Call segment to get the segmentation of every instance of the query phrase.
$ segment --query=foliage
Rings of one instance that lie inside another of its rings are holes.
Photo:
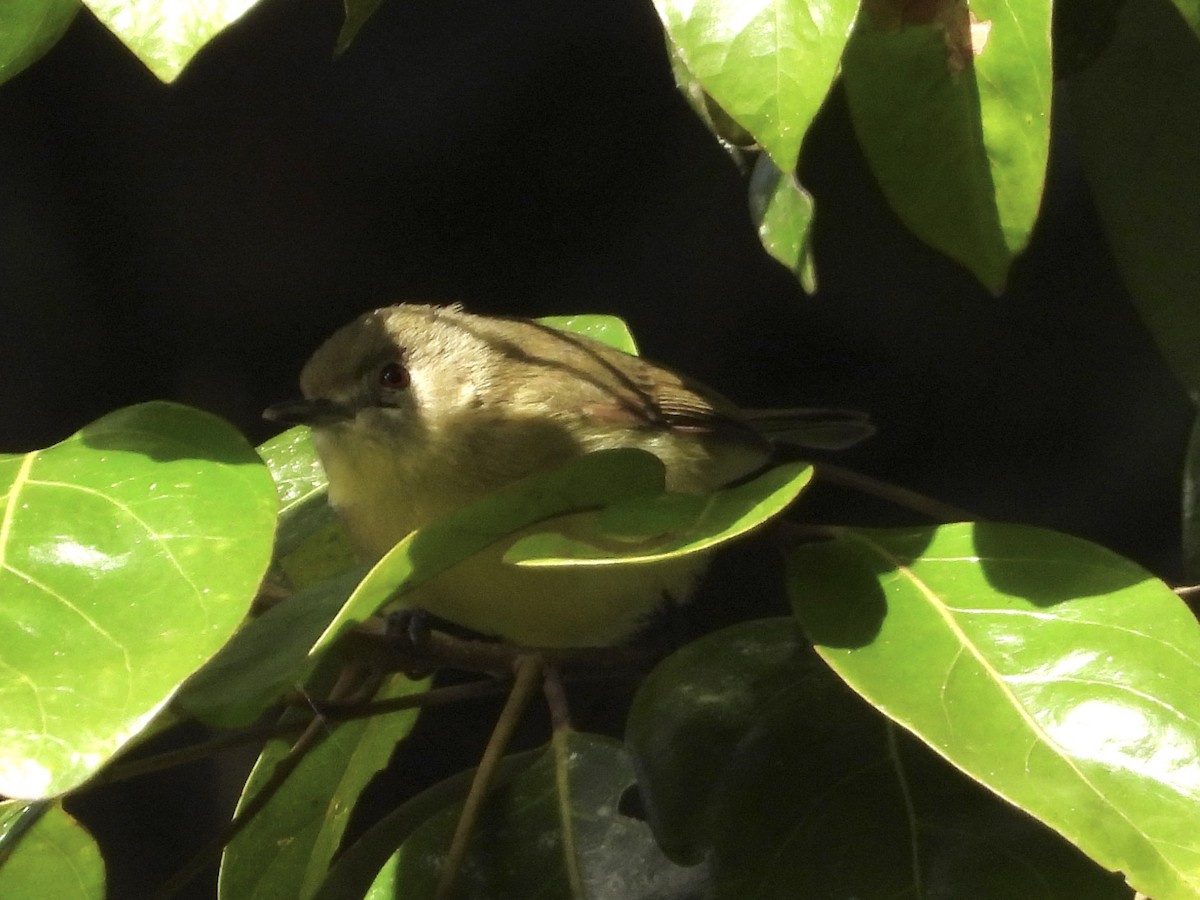
[[[962,522],[895,529],[811,528],[783,549],[793,617],[743,623],[684,647],[661,663],[638,690],[624,744],[559,727],[544,750],[505,758],[467,850],[456,896],[1063,898],[1200,898],[1200,626],[1171,588],[1133,563],[1083,540],[1028,526]],[[323,478],[306,431],[293,429],[254,451],[226,422],[174,404],[152,403],[113,412],[51,448],[0,458],[5,489],[0,527],[0,731],[0,896],[103,897],[103,864],[97,844],[63,808],[63,799],[133,772],[130,751],[185,719],[231,730],[281,716],[280,730],[263,748],[223,851],[221,897],[430,897],[470,780],[469,773],[428,788],[343,848],[348,818],[366,784],[413,728],[430,683],[397,675],[344,688],[361,625],[395,596],[507,535],[541,522],[546,529],[513,547],[509,562],[524,565],[626,565],[711,549],[773,520],[815,477],[809,464],[786,465],[697,501],[663,493],[661,463],[636,450],[595,454],[521,483],[408,537],[369,571],[356,566],[325,504]],[[1194,394],[1200,387],[1200,245],[1199,6],[1188,0],[1093,4],[982,0],[912,4],[889,0],[656,0],[679,86],[729,151],[751,170],[749,202],[766,249],[811,287],[820,272],[808,246],[814,204],[796,175],[808,128],[835,82],[844,87],[858,140],[887,201],[910,230],[998,294],[1036,223],[1046,165],[1053,93],[1073,117],[1092,190],[1126,281],[1171,367]],[[88,0],[84,3],[163,81],[170,81],[254,0]],[[10,78],[50,49],[78,10],[75,0],[8,0],[0,14],[0,78]],[[555,533],[555,517],[584,510],[599,534],[630,538],[629,552],[613,558],[588,541]],[[370,716],[328,722],[287,701],[294,695],[382,705]],[[596,316],[551,321],[634,350],[624,324]],[[339,53],[368,22],[380,0],[347,0]],[[1185,478],[1194,501],[1199,450]],[[291,596],[261,611],[259,594]],[[1200,556],[1194,528],[1184,554]]]

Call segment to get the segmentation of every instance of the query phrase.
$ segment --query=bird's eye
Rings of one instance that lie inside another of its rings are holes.
[[[395,362],[390,362],[381,367],[378,376],[378,382],[381,387],[393,390],[401,390],[407,388],[410,383],[410,377],[408,369],[402,364]]]

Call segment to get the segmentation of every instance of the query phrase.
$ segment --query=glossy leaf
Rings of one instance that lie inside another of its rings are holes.
[[[655,5],[679,59],[723,111],[755,137],[781,171],[792,172],[796,167],[803,138],[833,82],[845,42],[854,21],[858,0],[755,0],[749,3],[738,0],[656,0]]]
[[[1195,897],[1200,885],[1200,707],[1200,625],[1168,587],[1131,562],[1082,540],[1035,528],[994,524],[958,524],[939,528],[882,530],[835,529],[835,539],[796,548],[789,562],[789,586],[797,612],[824,659],[864,697],[970,775],[1057,830],[1106,868],[1124,873],[1132,885],[1159,900]]]
[[[105,866],[99,850],[91,835],[56,803],[0,802],[0,898],[53,898],[57,900],[102,900],[105,895]]]
[[[617,316],[588,314],[542,317],[536,321],[562,331],[584,335],[627,353],[637,356],[638,350],[635,340],[626,323]]]
[[[170,698],[182,680],[206,661],[229,637],[245,615],[269,560],[276,506],[275,490],[265,467],[236,429],[212,415],[170,403],[150,403],[113,412],[48,450],[0,457],[0,481],[5,487],[0,538],[0,707],[0,793],[15,797],[53,796],[86,780],[141,731]]]
[[[474,774],[472,770],[460,773],[427,789],[394,810],[366,831],[340,855],[321,887],[313,896],[312,900],[360,900],[364,897],[394,900],[399,868],[395,852],[417,828],[445,809],[462,803]],[[510,755],[500,760],[494,784],[501,785],[511,782],[518,774],[536,763],[545,751],[536,750]]]
[[[710,860],[715,898],[863,897],[1076,900],[1115,900],[1132,894],[1120,879],[1098,868],[1058,836],[962,777],[920,744],[893,727],[847,688],[797,635],[794,621],[777,619],[743,623],[694,642],[659,665],[640,688],[629,719],[627,742],[636,761],[644,801],[659,841],[676,860]]]
[[[337,37],[335,47],[335,55],[340,55],[346,51],[357,36],[360,30],[375,13],[382,4],[384,0],[343,0],[345,14],[344,23]]]
[[[134,54],[160,80],[167,83],[173,82],[195,55],[212,39],[256,4],[259,0],[82,0],[90,9]]]
[[[386,765],[399,741],[409,734],[419,711],[414,709],[334,724],[263,808],[226,848],[220,872],[219,897],[235,900],[252,897],[308,897],[319,887],[339,846],[358,797],[374,775]],[[288,741],[274,740],[265,747],[243,791],[242,805],[255,794],[290,748]],[[429,684],[399,675],[391,677],[375,698],[382,700],[425,691]]]
[[[528,765],[496,784],[481,816],[454,897],[460,898],[595,897],[630,898],[679,895],[695,881],[696,872],[673,865],[663,857],[645,824],[620,812],[622,794],[635,782],[633,772],[619,743],[596,735],[562,732]],[[443,808],[416,829],[399,848],[389,887],[397,897],[430,898],[460,810],[460,802]]]
[[[761,155],[755,164],[750,180],[750,203],[752,220],[757,224],[759,237],[764,247],[771,256],[795,274],[806,291],[813,294],[816,290],[815,272],[810,251],[813,204],[811,195],[803,189],[794,175],[781,173],[767,155]]]
[[[55,45],[69,26],[80,8],[80,0],[6,0],[0,7],[0,83],[9,80],[41,57]]]
[[[1200,257],[1194,249],[1200,245],[1200,120],[1190,99],[1200,96],[1200,43],[1167,0],[1146,0],[1140,3],[1126,2],[1119,14],[1116,35],[1090,68],[1073,80],[1068,97],[1079,149],[1093,197],[1124,280],[1142,317],[1170,366],[1195,397],[1200,397]]]
[[[968,11],[966,4],[943,4],[935,16],[923,5],[911,12],[889,2],[866,2],[846,52],[842,74],[856,133],[885,196],[901,220],[917,236],[964,266],[994,294],[1002,292],[1013,257],[1026,245],[1039,208],[1048,154],[1051,83],[1050,4],[1043,0],[975,0]]]
[[[175,701],[177,706],[209,725],[230,729],[248,726],[288,694],[301,690],[319,660],[309,652],[365,575],[367,567],[361,566],[333,578],[316,583],[298,591],[245,624],[204,667],[185,683]]]
[[[552,531],[523,536],[504,554],[504,561],[534,567],[587,566],[652,563],[697,553],[710,552],[722,544],[741,537],[783,512],[799,495],[812,478],[812,467],[804,463],[787,463],[772,468],[749,482],[702,496],[669,493],[637,497],[609,505],[594,517],[594,534],[587,539]]]
[[[313,648],[315,654],[355,623],[364,621],[391,600],[429,580],[460,561],[523,528],[563,513],[593,508],[622,499],[661,491],[664,478],[663,464],[651,454],[630,448],[588,453],[553,471],[531,476],[410,534],[390,551],[372,569]]]
[[[284,431],[260,445],[258,451],[275,481],[280,500],[279,519],[276,540],[276,554],[283,557],[289,553],[332,517],[327,502],[327,479],[312,442],[311,430],[305,426],[297,426]]]

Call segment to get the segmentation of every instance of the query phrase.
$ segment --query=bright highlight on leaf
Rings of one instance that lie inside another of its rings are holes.
[[[192,58],[214,37],[256,4],[259,0],[82,0],[91,10],[161,81],[169,83],[175,80]]]
[[[964,266],[993,293],[1002,292],[1012,260],[1026,245],[1038,213],[1049,149],[1051,82],[1050,5],[1043,0],[1008,2],[977,0],[969,6],[955,1],[922,6],[909,20],[907,6],[885,2],[865,3],[845,53],[843,78],[857,137],[890,205],[912,233]],[[930,18],[928,8],[939,10]]]
[[[801,462],[778,465],[749,482],[705,496],[662,494],[615,502],[595,516],[590,535],[578,537],[579,524],[574,520],[572,535],[551,531],[522,537],[505,554],[504,561],[531,567],[592,566],[646,564],[713,550],[721,545],[743,536],[784,511],[798,496],[812,478],[812,467]]]
[[[184,679],[225,643],[247,611],[270,558],[276,507],[275,489],[265,467],[236,429],[209,414],[168,403],[149,403],[111,413],[51,449],[0,457],[0,661],[0,794],[16,797],[52,796],[78,786],[143,731]]]
[[[538,318],[538,322],[561,331],[584,335],[627,353],[637,355],[638,349],[634,338],[626,323],[617,316],[587,314],[583,315],[550,316]]]
[[[1200,671],[1200,624],[1168,587],[1131,562],[1085,541],[1037,528],[994,524],[960,524],[934,528],[886,530],[836,529],[834,540],[796,548],[789,561],[789,588],[798,615],[824,659],[865,698],[980,782],[1057,830],[1106,868],[1124,873],[1133,886],[1159,900],[1193,897],[1200,891]]]
[[[855,0],[658,0],[654,3],[681,62],[719,106],[763,146],[781,171],[792,172],[798,161],[801,142],[831,86],[858,6]]]

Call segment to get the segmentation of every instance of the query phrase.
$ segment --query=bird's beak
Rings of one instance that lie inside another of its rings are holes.
[[[334,425],[348,421],[356,416],[356,408],[348,404],[321,398],[288,401],[270,406],[263,413],[264,419],[286,425],[307,425],[317,427]]]

